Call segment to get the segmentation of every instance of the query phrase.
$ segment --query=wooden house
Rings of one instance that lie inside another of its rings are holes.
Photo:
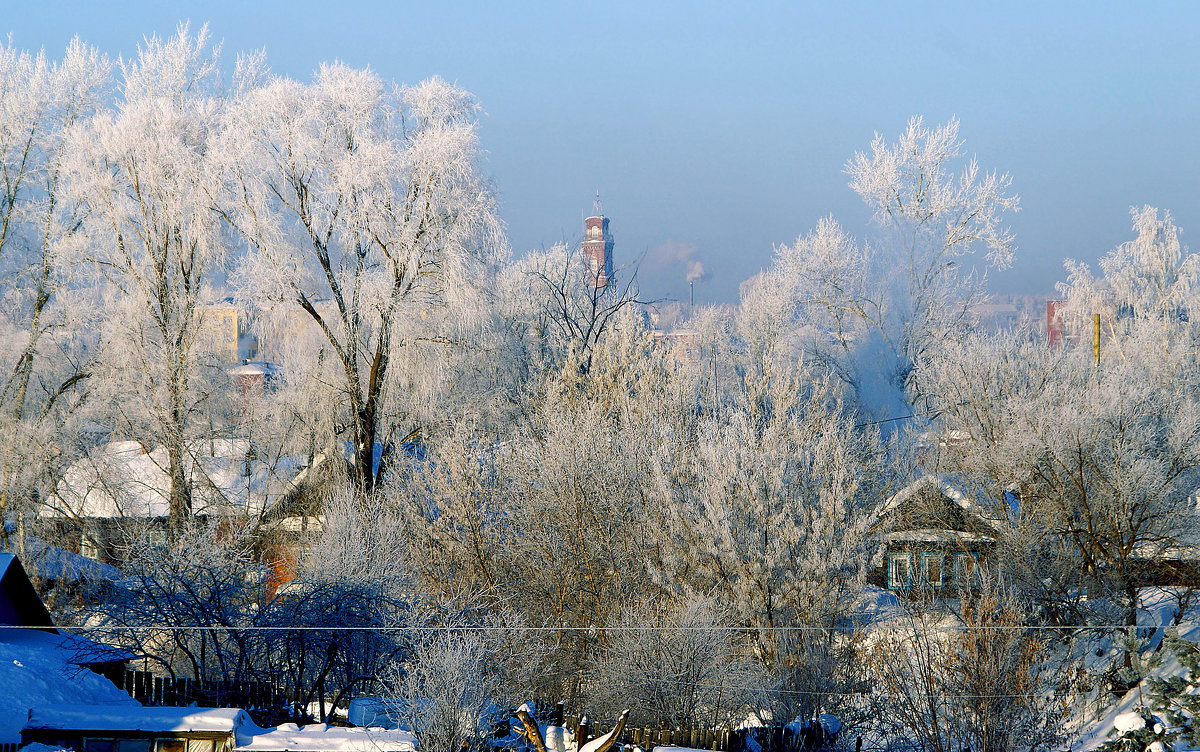
[[[894,591],[925,590],[941,590],[973,586],[978,578],[977,567],[994,559],[998,544],[1008,529],[1008,524],[946,476],[927,475],[914,482],[886,500],[879,508],[873,530],[882,543],[883,555],[871,578],[871,583]]]

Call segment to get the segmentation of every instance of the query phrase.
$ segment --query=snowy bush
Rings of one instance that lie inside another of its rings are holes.
[[[420,752],[460,752],[464,749],[479,749],[498,721],[507,717],[514,702],[524,694],[538,662],[536,656],[529,655],[524,624],[510,617],[492,617],[473,625],[430,629],[415,634],[413,651],[407,660],[393,664],[385,674],[384,683],[389,694],[399,700],[401,722],[416,735]]]
[[[909,604],[907,618],[880,626],[868,654],[868,663],[875,688],[873,711],[885,739],[903,741],[924,752],[953,752],[965,748],[981,752],[1051,749],[1061,741],[1060,721],[1064,710],[1048,690],[1054,677],[1048,658],[1046,641],[1035,632],[1026,630],[1027,612],[1011,594],[993,584],[986,583],[982,591],[963,605],[960,619],[926,604]]]
[[[625,708],[630,708],[632,724],[665,728],[709,728],[735,724],[763,703],[763,693],[771,681],[749,653],[741,630],[735,629],[730,613],[710,597],[693,597],[672,608],[649,605],[627,608],[607,632],[606,644],[594,661],[590,673],[590,706],[598,717],[615,717]]]

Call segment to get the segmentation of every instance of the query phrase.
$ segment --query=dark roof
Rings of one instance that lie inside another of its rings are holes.
[[[56,631],[52,618],[32,584],[28,576],[16,555],[11,553],[0,553],[0,626],[14,626],[34,628],[52,632]]]

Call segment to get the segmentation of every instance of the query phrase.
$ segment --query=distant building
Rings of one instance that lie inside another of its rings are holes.
[[[267,456],[246,439],[211,439],[188,443],[185,472],[192,484],[192,515],[208,519],[243,518],[259,520],[259,541],[263,556],[272,566],[273,585],[293,578],[296,566],[324,523],[316,500],[332,469],[326,456]],[[56,489],[39,504],[35,529],[39,537],[70,552],[105,563],[120,564],[123,547],[131,534],[143,532],[153,541],[166,541],[171,483],[165,449],[131,441],[112,441],[97,447],[67,468]]]
[[[202,306],[198,310],[200,326],[207,336],[212,338],[213,348],[226,363],[237,363],[243,359],[255,359],[258,353],[258,344],[256,336],[250,331],[248,317],[234,304],[232,299],[226,299],[218,303]]]
[[[1104,346],[1117,331],[1121,330],[1133,318],[1129,312],[1106,301],[1095,304],[1093,310],[1086,312],[1069,309],[1067,300],[1051,300],[1046,302],[1046,339],[1050,347],[1061,347],[1065,345],[1091,347],[1097,344],[1096,339],[1098,334],[1100,346]],[[1095,327],[1096,322],[1095,317],[1099,317],[1100,327],[1098,333]]]
[[[595,204],[596,214],[585,219],[585,234],[582,246],[584,258],[597,289],[607,287],[613,276],[613,257],[614,239],[609,230],[609,219],[601,214],[598,198]]]
[[[877,513],[878,518],[872,530],[883,542],[883,560],[868,579],[871,583],[892,590],[954,590],[974,587],[977,579],[976,566],[991,562],[995,557],[999,542],[1009,534],[1011,521],[1000,518],[969,493],[960,488],[946,475],[926,475],[886,500]]]
[[[989,333],[996,333],[1004,331],[1013,331],[1023,326],[1037,326],[1049,299],[1048,295],[1032,294],[1024,295],[990,295],[970,308],[970,312],[975,321],[978,330]]]
[[[243,360],[242,364],[229,369],[229,373],[236,387],[244,398],[252,393],[259,393],[263,391],[271,391],[276,386],[279,376],[278,368],[272,363],[264,361],[257,361]]]
[[[1046,332],[1048,344],[1052,347],[1058,347],[1064,344],[1067,333],[1066,327],[1060,312],[1066,301],[1058,300],[1048,300],[1046,304]]]

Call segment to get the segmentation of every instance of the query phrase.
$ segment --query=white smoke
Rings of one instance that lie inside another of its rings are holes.
[[[697,257],[699,252],[697,247],[690,243],[673,239],[668,240],[651,250],[648,255],[648,259],[654,269],[668,269],[682,265],[686,270],[686,281],[691,282],[706,281],[712,276]]]

